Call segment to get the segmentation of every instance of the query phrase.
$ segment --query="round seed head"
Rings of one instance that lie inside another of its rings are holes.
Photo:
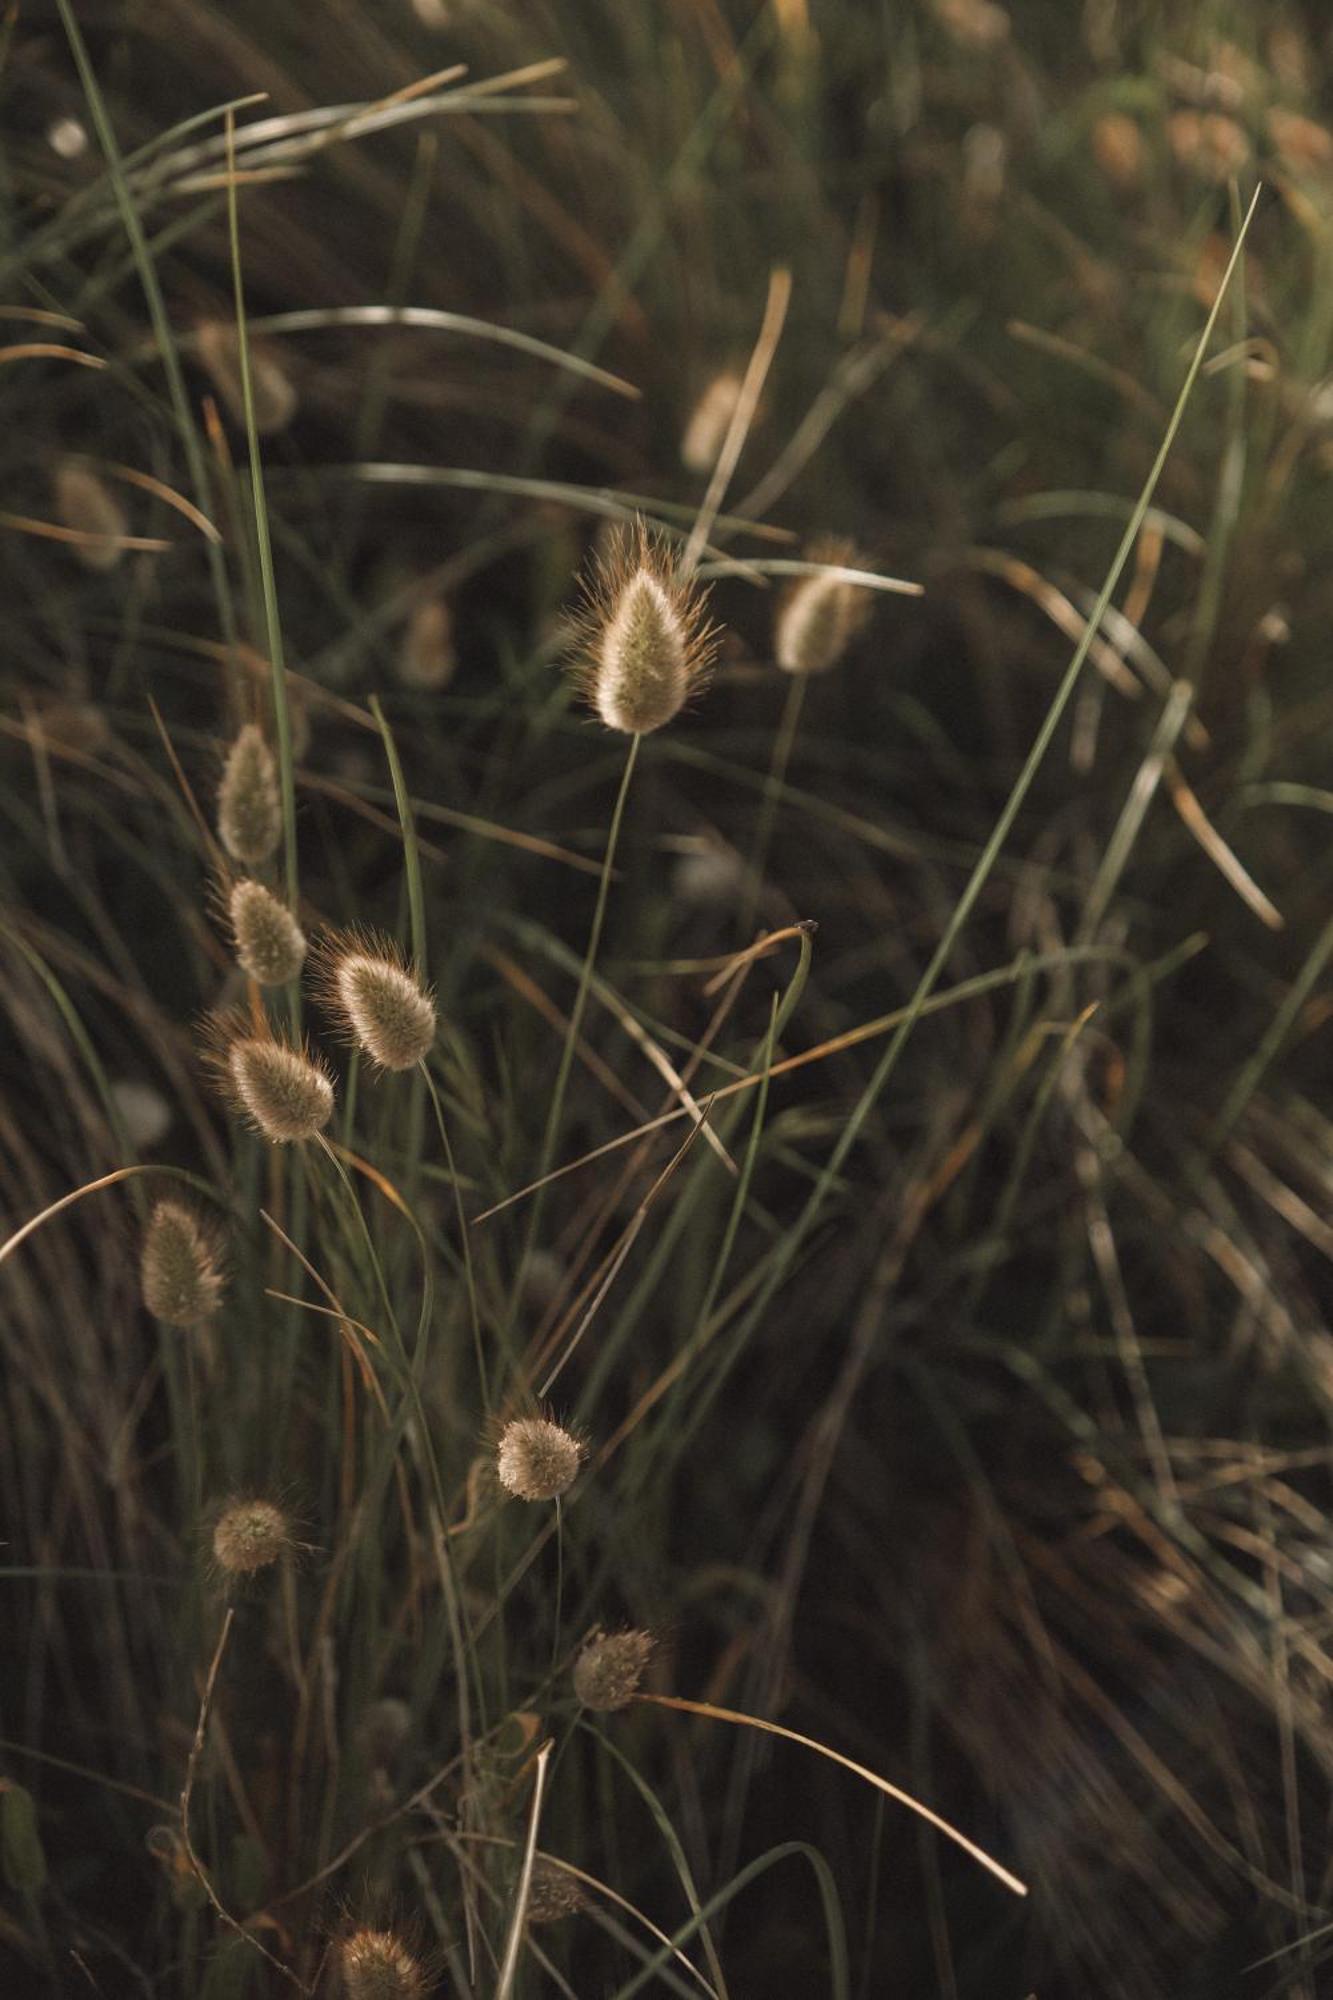
[[[228,1094],[256,1130],[273,1143],[292,1143],[312,1139],[328,1122],[334,1106],[333,1081],[325,1067],[304,1051],[278,1041],[268,1033],[233,1032],[231,1025],[224,1022],[219,1031],[220,1047],[214,1059]]]
[[[625,1707],[635,1695],[653,1649],[652,1637],[641,1629],[614,1634],[595,1633],[584,1646],[573,1665],[573,1680],[575,1695],[585,1707],[597,1711],[612,1711]]]
[[[827,571],[800,577],[784,597],[775,625],[775,654],[779,667],[790,674],[821,674],[837,665],[867,615],[867,591],[838,574],[838,568],[846,566],[850,551],[842,546],[820,556],[831,565]]]
[[[244,971],[261,985],[282,985],[298,976],[305,958],[308,942],[288,908],[259,881],[244,879],[236,881],[228,894],[228,913],[235,941],[238,961]]]
[[[326,950],[323,983],[324,993],[354,1043],[381,1068],[396,1071],[409,1070],[427,1054],[435,1041],[437,1018],[433,998],[397,958],[391,947],[372,939],[350,946],[335,939]]]
[[[565,1868],[544,1857],[537,1857],[530,1880],[527,1913],[529,1924],[540,1925],[555,1922],[574,1914],[585,1907],[586,1897],[579,1879]]]
[[[641,522],[631,535],[621,537],[586,591],[584,608],[575,625],[580,648],[579,678],[585,694],[605,726],[631,734],[650,733],[673,719],[706,675],[716,649],[716,631],[707,625],[705,599],[696,587],[678,577],[669,550],[651,540]]]
[[[227,1576],[249,1576],[270,1565],[289,1552],[294,1546],[289,1524],[278,1507],[262,1498],[231,1502],[219,1516],[213,1533],[213,1554],[220,1568]]]
[[[498,1447],[496,1465],[501,1484],[513,1497],[536,1502],[553,1500],[567,1491],[577,1477],[583,1449],[579,1440],[556,1423],[543,1418],[516,1418],[505,1424]]]
[[[127,520],[122,507],[100,477],[88,467],[68,458],[57,465],[53,483],[57,515],[64,526],[91,538],[71,544],[74,555],[90,569],[107,572],[119,563],[124,552],[122,543],[127,531]]]
[[[154,1317],[180,1328],[196,1328],[215,1314],[221,1302],[223,1284],[215,1240],[189,1209],[174,1200],[162,1199],[152,1210],[143,1240],[141,1256],[141,1283],[145,1304]]]
[[[453,678],[457,664],[453,640],[453,622],[448,602],[435,595],[418,603],[407,622],[398,662],[398,678],[405,687],[426,691],[437,691],[446,687]]]
[[[346,1937],[339,1946],[338,1961],[344,1990],[349,2000],[420,2000],[427,1990],[425,1976],[416,1958],[392,1932],[361,1927]]]
[[[251,866],[267,860],[277,846],[283,829],[276,765],[258,726],[249,723],[243,727],[228,751],[218,797],[218,832],[224,848],[236,860]]]
[[[166,1099],[152,1086],[135,1079],[125,1078],[114,1081],[110,1087],[110,1094],[130,1139],[135,1148],[153,1148],[165,1135],[172,1125],[172,1110]]]
[[[217,320],[200,323],[196,333],[196,352],[235,424],[242,426],[247,422],[238,330],[232,322]],[[298,399],[292,380],[269,346],[252,339],[247,343],[255,430],[262,435],[285,429],[295,413]]]

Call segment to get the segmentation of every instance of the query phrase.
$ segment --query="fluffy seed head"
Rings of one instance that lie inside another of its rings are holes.
[[[228,750],[218,797],[218,830],[223,846],[234,859],[251,866],[267,860],[277,846],[282,830],[281,807],[276,766],[271,752],[256,724],[246,724]]]
[[[606,727],[633,734],[648,733],[672,720],[705,677],[716,650],[717,633],[706,621],[706,600],[697,587],[678,576],[669,548],[651,539],[641,521],[631,533],[621,536],[585,591],[585,604],[575,625],[579,646],[579,676],[583,692]]]
[[[552,1421],[537,1417],[511,1419],[504,1427],[498,1447],[496,1464],[499,1481],[512,1496],[529,1501],[550,1501],[568,1491],[578,1473],[583,1448],[578,1438]]]
[[[700,474],[712,471],[720,454],[742,392],[742,376],[728,368],[716,375],[703,390],[688,420],[681,442],[681,460],[686,469]]]
[[[817,559],[828,563],[829,570],[800,577],[785,595],[775,623],[775,654],[779,667],[790,674],[821,674],[837,665],[867,615],[868,597],[866,590],[838,575],[836,569],[846,567],[851,551],[844,545],[823,549]]]
[[[63,525],[93,539],[71,544],[72,551],[86,567],[100,571],[110,570],[119,563],[124,552],[121,539],[127,534],[127,520],[122,507],[100,477],[89,468],[67,458],[57,465],[53,481],[56,510]]]
[[[576,1696],[584,1706],[595,1711],[612,1711],[625,1707],[635,1695],[653,1649],[652,1635],[640,1629],[614,1634],[594,1633],[579,1653],[573,1668],[573,1683]]]
[[[442,597],[432,596],[416,604],[405,629],[398,664],[398,678],[405,687],[425,691],[438,691],[447,686],[454,676],[456,661],[453,639],[453,621],[448,603]]]
[[[217,320],[202,322],[196,330],[196,352],[235,424],[245,425],[245,402],[237,328],[230,322]],[[269,346],[251,339],[248,346],[254,421],[257,433],[266,434],[284,429],[294,416],[298,399],[293,382]]]
[[[152,1148],[163,1138],[172,1125],[172,1110],[166,1099],[152,1086],[135,1079],[125,1078],[111,1082],[110,1093],[131,1142],[137,1148]]]
[[[154,1206],[145,1232],[141,1254],[141,1283],[145,1304],[154,1317],[180,1328],[195,1328],[207,1321],[219,1308],[223,1287],[216,1242],[190,1209],[172,1199],[162,1199]]]
[[[530,1924],[540,1925],[558,1921],[576,1913],[586,1906],[586,1897],[579,1879],[563,1867],[544,1857],[535,1860],[529,1887],[527,1918]]]
[[[226,1097],[260,1134],[275,1144],[311,1140],[328,1122],[334,1106],[333,1079],[324,1065],[307,1051],[278,1040],[267,1028],[257,1032],[245,1016],[233,1013],[209,1021],[206,1059]]]
[[[213,1536],[213,1554],[220,1568],[227,1576],[248,1576],[274,1563],[294,1547],[290,1526],[280,1509],[271,1502],[261,1499],[246,1499],[229,1503],[217,1520]]]
[[[344,1990],[349,2000],[420,2000],[427,1990],[425,1976],[417,1960],[392,1932],[361,1927],[343,1940],[338,1951],[338,1961]]]
[[[404,965],[392,943],[382,938],[354,934],[328,937],[321,946],[319,983],[323,999],[337,1017],[350,1039],[380,1068],[396,1071],[409,1070],[429,1052],[436,1036],[437,1018],[433,997]]]
[[[261,985],[281,985],[299,976],[307,951],[307,940],[287,907],[260,882],[243,878],[234,883],[228,895],[228,916],[235,941],[238,961],[244,971]]]

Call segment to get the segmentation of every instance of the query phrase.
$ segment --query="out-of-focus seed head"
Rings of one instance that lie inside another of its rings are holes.
[[[62,525],[76,532],[82,538],[70,544],[74,554],[87,568],[108,572],[119,563],[124,553],[123,541],[128,527],[125,511],[105,483],[91,468],[73,459],[62,459],[56,467],[53,482],[56,510]]]
[[[213,1553],[218,1566],[228,1578],[244,1578],[270,1566],[291,1551],[295,1545],[288,1519],[274,1503],[263,1499],[241,1499],[229,1503],[217,1518],[213,1535]]]
[[[417,1958],[393,1932],[360,1927],[342,1940],[337,1951],[337,1963],[347,2000],[421,2000],[427,1990],[426,1976]]]
[[[814,558],[828,566],[821,572],[799,577],[785,594],[775,622],[774,644],[777,663],[786,673],[806,675],[826,673],[838,664],[867,615],[869,594],[865,587],[848,581],[839,571],[848,567],[852,551],[845,543],[825,546]]]
[[[240,879],[231,886],[227,899],[228,914],[240,967],[258,983],[267,986],[285,984],[299,975],[306,956],[307,940],[289,909],[266,886],[252,879]]]
[[[540,1417],[513,1418],[503,1426],[496,1457],[496,1468],[501,1485],[514,1497],[533,1502],[551,1501],[566,1493],[576,1478],[583,1454],[583,1445],[577,1437],[554,1422]]]
[[[537,1857],[530,1880],[527,1907],[527,1921],[535,1926],[559,1921],[579,1912],[586,1906],[587,1898],[579,1879],[567,1869],[545,1857]]]
[[[668,546],[651,538],[641,521],[616,539],[609,556],[598,561],[575,624],[578,678],[584,695],[606,727],[632,734],[648,733],[671,721],[706,677],[716,651],[718,633],[707,621],[705,593],[680,577]]]
[[[218,832],[225,850],[237,861],[253,867],[267,860],[276,849],[282,833],[282,812],[275,760],[258,726],[249,723],[243,727],[228,750],[218,797]]]
[[[285,429],[296,412],[298,397],[292,379],[270,346],[253,338],[247,341],[255,428],[261,436]],[[239,337],[235,324],[221,319],[202,322],[196,330],[196,352],[233,421],[240,427],[245,424],[245,403]]]
[[[189,1208],[168,1198],[157,1201],[148,1220],[141,1251],[141,1283],[145,1304],[155,1318],[188,1330],[202,1325],[215,1314],[222,1300],[223,1282],[216,1239]]]
[[[613,1711],[625,1707],[635,1696],[653,1649],[651,1634],[641,1630],[630,1630],[616,1634],[594,1633],[577,1656],[573,1670],[573,1681],[576,1698],[586,1707],[595,1711]]]
[[[147,1149],[156,1145],[170,1129],[173,1116],[170,1104],[154,1087],[139,1080],[126,1078],[113,1081],[110,1086],[110,1094],[132,1144],[139,1149]]]
[[[453,621],[448,602],[437,595],[424,599],[415,606],[405,627],[398,662],[398,679],[404,687],[422,691],[440,691],[453,679],[457,664],[453,638]]]
[[[681,460],[686,469],[701,474],[711,472],[717,462],[741,396],[743,379],[735,370],[725,369],[713,377],[703,390],[688,419],[681,441]]]
[[[243,1014],[235,1013],[212,1018],[207,1027],[205,1058],[225,1097],[261,1135],[273,1143],[298,1143],[315,1137],[331,1119],[334,1103],[333,1078],[323,1063],[307,1050],[281,1041],[265,1026],[257,1030]]]
[[[429,1053],[437,1033],[437,1014],[433,997],[403,962],[395,946],[387,939],[358,932],[328,935],[320,942],[318,980],[320,995],[352,1043],[382,1069],[404,1071],[413,1067]]]

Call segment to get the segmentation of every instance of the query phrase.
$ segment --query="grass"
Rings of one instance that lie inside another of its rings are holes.
[[[16,1993],[351,1994],[366,1932],[389,1931],[448,1993],[908,1995],[1319,1995],[1329,1961],[1329,1179],[1325,524],[1333,299],[1333,133],[1318,8],[973,1],[332,6],[166,0],[158,18],[60,1],[8,24],[0,69],[1,459],[10,581],[0,737],[0,1279],[5,1367],[0,1402],[0,1956]],[[284,838],[262,875],[307,931],[378,930],[435,990],[440,1032],[419,1067],[380,1075],[305,981],[263,992],[240,974],[217,914],[216,788],[227,743],[252,720],[274,748]],[[606,533],[642,517],[671,542],[725,630],[712,685],[665,727],[626,741],[591,720],[562,671],[569,617]],[[270,1147],[216,1101],[199,1062],[201,1015],[228,1005],[312,1038],[337,1071],[334,1118],[308,1146]],[[223,1310],[186,1330],[145,1312],[137,1258],[161,1197],[190,1200],[226,1241]],[[773,666],[775,614],[836,543],[865,615],[831,671],[793,680]],[[502,1425],[547,1410],[586,1446],[576,1483],[552,1503],[507,1498],[494,1473]],[[582,1712],[570,1670],[597,1629],[653,1634],[641,1695],[614,1713]],[[250,1577],[219,1565],[214,1528],[238,1496],[277,1505],[292,1546]],[[745,384],[715,466],[681,463],[691,412],[721,372]],[[103,479],[127,525],[120,549],[53,489],[65,453]],[[442,600],[440,686],[410,685],[408,620]],[[582,1888],[576,1915],[527,1921],[551,1863]]]

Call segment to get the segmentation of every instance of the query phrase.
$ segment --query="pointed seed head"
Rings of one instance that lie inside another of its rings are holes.
[[[593,1711],[613,1711],[625,1707],[635,1695],[653,1649],[652,1635],[640,1629],[614,1634],[594,1633],[579,1653],[573,1668],[574,1691],[579,1701]]]
[[[228,911],[239,963],[248,976],[265,986],[285,984],[299,975],[305,958],[308,942],[288,908],[262,884],[249,878],[236,881],[228,894]]]
[[[567,1491],[577,1476],[582,1455],[582,1445],[576,1437],[552,1421],[542,1418],[514,1418],[505,1425],[498,1447],[496,1465],[500,1484],[514,1497],[533,1502],[553,1500]]]
[[[437,1018],[433,998],[388,949],[340,949],[336,944],[330,952],[324,983],[326,994],[354,1042],[381,1068],[400,1072],[411,1068],[427,1054],[435,1041]]]
[[[99,571],[109,571],[119,563],[124,553],[121,541],[127,532],[127,520],[123,509],[101,478],[89,468],[74,460],[64,459],[57,466],[53,481],[56,510],[63,525],[95,539],[70,544],[73,552],[86,567]]]
[[[716,632],[707,625],[703,593],[679,577],[669,551],[651,539],[641,522],[631,535],[621,537],[591,586],[577,628],[583,657],[579,673],[584,692],[605,726],[631,734],[648,733],[673,720],[707,672],[716,649]]]
[[[344,1939],[339,1947],[338,1960],[344,1990],[349,2000],[420,2000],[426,1991],[425,1976],[417,1960],[391,1931],[360,1928]]]
[[[196,333],[196,352],[233,421],[240,427],[247,421],[238,331],[232,322],[216,320],[200,323]],[[255,430],[262,435],[285,429],[295,413],[298,399],[292,380],[270,347],[251,338],[247,343]]]
[[[273,853],[281,837],[282,820],[277,771],[273,756],[258,726],[247,723],[229,748],[218,796],[218,832],[224,848],[236,860],[252,866],[263,862]]]
[[[227,1041],[222,1058],[224,1077],[234,1101],[254,1126],[271,1143],[296,1143],[312,1139],[328,1123],[334,1107],[333,1079],[323,1065],[305,1052],[266,1035],[239,1035]]]
[[[775,624],[775,657],[780,668],[793,675],[823,674],[837,665],[868,614],[868,591],[839,576],[831,571],[800,577],[784,597]],[[850,551],[843,546],[822,556],[831,566],[847,567]]]
[[[271,1502],[261,1499],[247,1499],[230,1503],[219,1516],[213,1533],[213,1554],[220,1568],[227,1576],[249,1576],[279,1560],[294,1547],[290,1526],[280,1509]]]
[[[141,1283],[145,1305],[155,1318],[184,1329],[196,1328],[215,1314],[221,1302],[223,1284],[215,1240],[189,1209],[172,1199],[162,1199],[153,1207],[144,1236],[141,1255]]]

